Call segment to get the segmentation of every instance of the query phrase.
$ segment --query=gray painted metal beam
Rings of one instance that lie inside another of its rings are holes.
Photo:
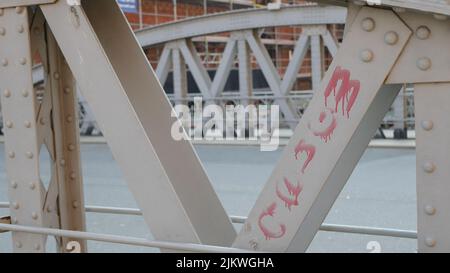
[[[337,7],[299,6],[292,6],[288,7],[284,7],[279,10],[255,9],[241,10],[197,17],[146,28],[135,33],[141,45],[145,48],[153,45],[175,40],[224,32],[277,26],[296,25],[335,24],[341,24],[345,23],[347,13],[345,8]]]

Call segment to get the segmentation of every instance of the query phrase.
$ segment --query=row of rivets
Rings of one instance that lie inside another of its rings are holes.
[[[368,17],[364,19],[363,19],[361,23],[361,26],[363,30],[367,32],[371,32],[375,30],[376,26],[376,21],[372,18]],[[389,45],[394,45],[398,43],[399,37],[398,33],[394,31],[389,31],[385,34],[384,38],[384,42]],[[367,63],[370,62],[374,59],[374,54],[372,50],[369,49],[365,49],[360,52],[360,60]]]
[[[423,71],[425,71],[429,70],[432,66],[432,60],[428,57],[423,56],[425,57],[420,57],[416,62],[416,64],[417,68]],[[426,26],[420,26],[416,29],[415,34],[415,36],[420,40],[425,40],[429,38],[431,34],[431,33],[430,29]]]
[[[436,167],[432,162],[425,162],[423,165],[423,171],[429,174],[433,173],[435,171]],[[425,131],[430,131],[433,129],[434,125],[432,121],[430,120],[425,120],[421,122],[421,128]],[[435,215],[436,213],[436,209],[433,205],[428,204],[424,206],[424,213],[430,216]],[[416,33],[416,35],[423,38],[425,37],[429,37],[429,33],[425,27],[419,27]],[[425,245],[429,247],[434,247],[436,244],[436,240],[431,237],[426,237],[425,240]],[[417,33],[422,32],[419,34]]]

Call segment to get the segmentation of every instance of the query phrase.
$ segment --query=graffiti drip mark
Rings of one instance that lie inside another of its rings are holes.
[[[339,104],[341,103],[342,110],[342,114],[347,116],[349,119],[349,114],[355,102],[360,90],[360,82],[357,80],[350,80],[350,71],[342,68],[338,66],[335,70],[329,83],[325,91],[325,106],[329,105],[328,104],[328,97],[333,93],[335,100],[335,112],[337,112]],[[336,92],[337,87],[339,82],[341,83],[338,92]]]
[[[316,130],[315,131],[312,127],[311,122],[308,123],[308,128],[312,131],[314,135],[319,137],[326,143],[330,140],[333,133],[337,126],[337,120],[334,114],[335,114],[334,110],[330,109],[327,109],[327,110],[320,113],[319,120],[320,125],[323,125],[328,117],[330,117],[329,125],[325,128],[321,130],[320,129]]]
[[[314,157],[316,150],[315,146],[309,144],[305,144],[304,140],[300,140],[295,149],[295,157],[297,161],[302,153],[306,153],[307,157],[307,158],[302,168],[301,172],[304,173],[309,164]]]
[[[287,178],[284,178],[284,184],[287,190],[288,190],[289,196],[287,196],[281,192],[280,188],[279,187],[279,183],[277,183],[276,188],[276,193],[279,198],[284,202],[286,207],[287,207],[290,211],[292,206],[297,206],[299,205],[298,200],[298,198],[303,188],[303,186],[299,181],[296,186],[290,182]]]
[[[275,213],[276,205],[274,201],[267,209],[263,211],[259,217],[258,224],[261,231],[264,235],[266,240],[275,239],[280,238],[284,236],[286,232],[286,227],[284,224],[280,224],[280,230],[278,231],[272,231],[267,228],[262,222],[262,220],[266,217],[273,217]]]

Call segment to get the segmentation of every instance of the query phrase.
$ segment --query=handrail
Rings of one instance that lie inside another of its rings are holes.
[[[379,236],[394,237],[412,239],[417,239],[417,231],[385,228],[368,227],[360,226],[345,225],[329,224],[322,224],[319,230],[323,231],[332,232],[346,233],[361,234]],[[131,208],[103,207],[105,206],[86,206],[85,211],[89,213],[114,214],[119,215],[131,215],[138,216],[143,215],[139,209]],[[231,221],[236,224],[244,224],[247,218],[242,216],[230,216]],[[9,208],[9,203],[4,202],[0,202],[0,208]]]

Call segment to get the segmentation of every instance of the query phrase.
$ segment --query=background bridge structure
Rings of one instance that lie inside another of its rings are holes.
[[[5,0],[0,3],[0,87],[5,139],[5,151],[9,201],[0,205],[10,208],[10,215],[0,219],[0,232],[11,232],[14,252],[45,252],[48,236],[54,236],[59,252],[87,252],[86,239],[159,248],[163,251],[234,252],[260,251],[271,252],[305,252],[318,230],[417,238],[419,252],[450,252],[449,182],[448,155],[450,88],[448,19],[450,15],[450,4],[446,1],[426,1],[380,0],[377,7],[370,1],[317,1],[323,4],[345,6],[347,10],[331,6],[311,5],[275,10],[250,10],[186,20],[140,31],[135,35],[115,0],[80,1],[74,0]],[[259,98],[252,88],[251,55],[259,66],[271,92],[268,99],[279,105],[288,125],[293,129],[293,135],[248,216],[239,217],[227,215],[191,143],[187,138],[177,141],[170,136],[171,126],[182,122],[171,115],[174,102],[187,102],[189,93],[186,82],[187,67],[206,101],[217,101],[223,96],[226,79],[236,58],[239,72],[239,99],[248,103]],[[386,114],[405,85],[414,87],[417,138],[417,231],[392,230],[361,227],[322,225],[324,220]],[[140,210],[93,207],[84,205],[83,181],[78,120],[78,91],[88,103]],[[86,232],[86,215],[89,211],[123,214],[142,215],[155,240],[150,240]],[[283,78],[271,61],[258,29],[267,25],[294,24],[302,25],[303,29]],[[228,32],[224,55],[214,76],[210,78],[191,41],[199,35]],[[293,122],[301,116],[288,96],[309,48],[311,52],[313,96],[298,125]],[[164,43],[164,49],[155,74],[142,48]],[[48,186],[42,183],[39,156],[44,149],[50,154],[51,178]],[[344,39],[340,46],[325,25],[340,23],[345,17],[346,29]],[[173,103],[169,101],[162,85],[172,68],[174,80]],[[334,57],[328,68],[323,60],[325,47]],[[42,68],[35,68],[35,55],[42,61]],[[243,224],[238,233],[232,223]],[[35,87],[37,82],[44,84],[41,89]]]
[[[161,48],[157,63],[154,67],[159,80],[164,86],[169,98],[173,104],[184,104],[192,106],[195,97],[201,97],[206,104],[213,102],[219,105],[247,105],[251,103],[259,105],[278,104],[281,109],[281,127],[286,128],[295,128],[339,47],[339,42],[342,38],[341,29],[345,22],[347,12],[345,8],[331,6],[319,7],[314,4],[286,5],[274,10],[266,8],[244,9],[199,16],[135,30],[138,41],[144,50]],[[402,92],[384,122],[387,128],[401,129],[414,127],[413,97],[410,88],[407,92]],[[278,42],[290,49],[287,58],[279,61],[265,46],[273,41],[265,37],[265,29],[283,26],[294,26],[300,30],[295,36]],[[97,135],[101,134],[91,109],[79,92],[80,104],[80,131],[82,135]],[[201,41],[224,44],[222,52],[214,54],[199,52],[195,45]],[[43,83],[44,73],[40,65],[34,68],[34,82],[38,85]]]

